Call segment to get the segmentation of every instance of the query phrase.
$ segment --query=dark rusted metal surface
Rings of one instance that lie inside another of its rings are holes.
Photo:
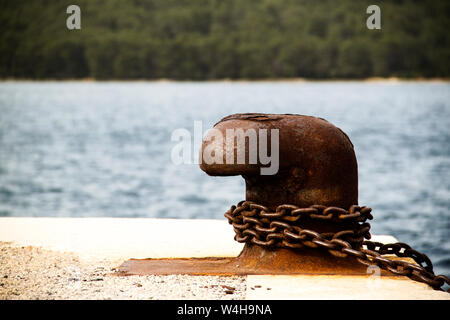
[[[244,275],[267,274],[326,274],[357,275],[366,275],[366,266],[359,264],[353,259],[341,259],[334,257],[325,260],[322,258],[328,254],[311,248],[305,249],[300,252],[282,248],[272,249],[267,249],[257,245],[246,245],[244,249],[238,257],[234,258],[189,258],[167,259],[132,259],[127,261],[118,268],[118,275],[147,275],[151,274],[162,275],[179,274],[202,275]]]

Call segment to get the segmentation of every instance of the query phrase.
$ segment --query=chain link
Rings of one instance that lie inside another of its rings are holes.
[[[333,256],[344,258],[349,256],[355,258],[364,265],[375,265],[382,269],[389,271],[397,275],[406,276],[414,280],[428,284],[434,289],[439,290],[446,284],[450,286],[450,280],[447,276],[434,274],[432,263],[426,255],[415,250],[405,243],[386,244],[365,240],[371,238],[370,231],[370,224],[365,221],[373,219],[370,207],[353,205],[347,210],[341,208],[316,205],[306,208],[302,208],[292,205],[279,205],[274,212],[263,206],[249,201],[240,201],[237,206],[232,206],[224,215],[233,226],[235,233],[235,240],[244,243],[250,243],[266,247],[282,247],[295,249],[305,247],[326,249]],[[334,233],[319,233],[315,231],[301,228],[301,222],[306,220],[327,221],[338,223],[348,222],[354,229],[345,230]],[[384,255],[393,255],[403,258],[412,258],[417,264],[410,263],[406,261],[390,259]]]

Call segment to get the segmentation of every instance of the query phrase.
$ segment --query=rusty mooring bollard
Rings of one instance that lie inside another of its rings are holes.
[[[260,168],[263,164],[238,164],[236,159],[238,152],[234,152],[234,161],[230,164],[223,160],[223,164],[207,164],[203,161],[199,167],[209,175],[221,176],[242,175],[246,183],[246,200],[260,204],[273,211],[281,204],[289,204],[304,208],[314,205],[347,208],[358,203],[358,188],[357,163],[352,143],[344,132],[327,121],[319,118],[299,115],[242,114],[234,114],[223,119],[213,127],[226,136],[226,131],[231,129],[252,130],[258,132],[262,129],[270,130],[279,129],[279,171],[274,175],[261,175]],[[239,258],[241,268],[248,268],[247,272],[284,273],[365,273],[366,268],[352,259],[342,260],[309,247],[294,250],[282,248],[272,249],[247,242]],[[318,232],[337,232],[355,227],[353,222],[344,222],[336,225],[333,221],[305,219],[300,227]],[[223,144],[214,146],[225,158],[228,150],[224,139]],[[244,151],[248,160],[250,143],[246,143]],[[213,141],[203,141],[202,149],[206,148]],[[238,148],[237,140],[232,144]]]
[[[372,219],[371,208],[358,206],[358,185],[357,162],[352,143],[345,133],[324,119],[307,116],[251,113],[230,115],[214,125],[215,133],[224,137],[234,132],[230,139],[214,139],[208,135],[204,138],[201,150],[202,159],[210,155],[209,161],[200,161],[200,168],[208,174],[215,176],[241,175],[246,181],[246,200],[231,208],[224,214],[236,232],[235,240],[246,244],[237,258],[202,258],[129,260],[119,268],[120,274],[160,274],[225,275],[274,274],[367,274],[367,266],[375,265],[381,269],[381,275],[404,276],[426,283],[437,290],[450,280],[445,275],[434,276],[432,263],[427,256],[414,250],[404,243],[386,244],[368,241],[370,226],[366,221]],[[261,147],[271,151],[278,150],[276,171],[268,175],[262,174],[262,169],[268,165],[266,160],[254,156]],[[389,259],[381,255],[395,255],[401,259]],[[279,139],[270,139],[260,133],[272,135]]]

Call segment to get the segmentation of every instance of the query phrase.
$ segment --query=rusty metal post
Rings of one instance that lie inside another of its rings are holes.
[[[375,265],[380,269],[381,275],[406,276],[414,280],[426,283],[436,290],[442,290],[443,285],[450,285],[450,278],[444,275],[434,275],[432,262],[426,255],[415,250],[405,243],[386,244],[363,240],[370,239],[370,225],[365,221],[373,218],[370,208],[358,206],[358,188],[357,163],[352,143],[344,132],[324,119],[292,114],[277,115],[253,113],[232,115],[223,119],[214,126],[214,130],[204,138],[201,150],[202,161],[200,166],[207,174],[215,176],[241,175],[246,181],[246,200],[226,211],[225,216],[234,229],[236,241],[245,242],[244,248],[237,258],[156,259],[130,260],[119,267],[119,275],[141,274],[241,275],[260,274],[366,274],[367,266]],[[264,169],[271,160],[277,161],[276,170],[271,170],[269,175]],[[270,150],[271,156],[260,152],[255,158],[255,150]],[[228,132],[233,133],[228,140]]]
[[[233,163],[227,163],[227,153],[230,149],[225,140],[219,141],[204,139],[202,146],[201,155],[206,147],[223,155],[223,163],[211,163],[201,162],[200,168],[209,175],[220,176],[240,175],[246,180],[246,200],[262,204],[273,211],[278,205],[287,203],[303,207],[314,205],[334,206],[345,208],[358,203],[358,188],[357,163],[352,143],[344,132],[324,119],[307,116],[287,114],[279,115],[251,113],[253,114],[237,114],[226,117],[213,127],[226,136],[227,129],[242,129],[245,133],[249,128],[258,132],[265,129],[270,136],[271,129],[279,129],[279,171],[274,175],[260,175],[260,169],[265,166],[259,161],[255,164],[244,163],[239,164],[236,157],[239,146],[235,143],[233,149],[235,157]],[[316,249],[306,248],[299,249],[277,248],[267,248],[247,243],[238,258],[164,259],[129,260],[120,267],[123,274],[292,274],[305,273],[328,274],[365,274],[366,268],[353,258],[340,259]],[[337,232],[341,230],[353,228],[352,222],[336,224],[325,221],[309,221],[302,227],[322,232]],[[245,144],[243,152],[249,160],[249,144]],[[269,142],[268,150],[272,150]]]
[[[209,175],[220,176],[241,175],[246,181],[246,200],[261,204],[272,210],[283,204],[291,204],[304,208],[313,205],[320,205],[347,208],[358,203],[358,185],[357,162],[352,143],[344,132],[324,119],[308,116],[285,114],[235,114],[224,118],[213,127],[226,136],[227,130],[241,129],[245,132],[250,129],[258,132],[264,128],[269,134],[272,129],[279,129],[279,172],[274,175],[261,175],[260,169],[265,166],[261,163],[249,164],[249,142],[244,145],[245,150],[238,150],[237,140],[234,144],[234,163],[226,163],[226,155],[230,150],[223,139],[221,146],[215,140],[203,142],[202,151],[208,147],[224,155],[223,164],[201,162],[200,168]],[[344,273],[357,271],[362,272],[366,269],[353,259],[338,259],[319,250],[306,248],[296,250],[279,248],[273,249],[247,243],[240,256],[241,266],[247,266],[251,269],[278,272],[296,273],[300,270],[305,273],[316,272]],[[336,232],[355,228],[353,222],[336,224],[328,221],[305,221],[301,227],[319,232]],[[237,157],[238,151],[245,153],[247,162],[243,164],[238,164]],[[258,151],[261,147],[258,140]]]

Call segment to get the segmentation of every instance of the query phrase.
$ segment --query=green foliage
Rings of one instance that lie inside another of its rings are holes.
[[[319,78],[362,78],[375,76],[428,77],[450,77],[450,2],[428,0],[380,1],[382,30],[370,30],[366,29],[366,9],[373,1],[331,0],[143,0],[77,0],[81,10],[81,30],[70,31],[66,27],[66,8],[74,1],[62,0],[1,0],[0,20],[2,24],[0,31],[0,77],[32,78],[41,79],[47,78],[146,79],[160,78],[202,80],[228,78],[232,79],[289,78],[294,77]]]

